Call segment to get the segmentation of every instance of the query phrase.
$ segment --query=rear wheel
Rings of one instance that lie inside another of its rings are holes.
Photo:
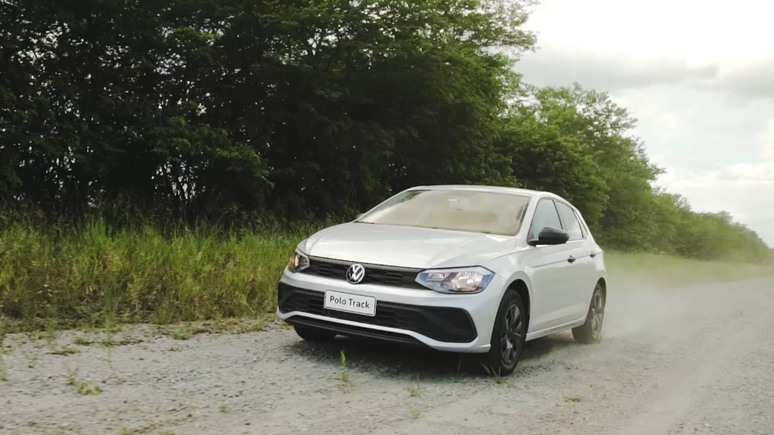
[[[576,341],[586,344],[593,343],[600,341],[603,322],[604,318],[605,302],[605,295],[601,283],[597,283],[594,291],[585,323],[581,326],[572,329],[573,335]]]
[[[335,338],[337,334],[331,331],[320,329],[303,325],[294,325],[294,329],[299,337],[306,341],[317,342],[321,342],[330,341]]]
[[[511,374],[515,369],[521,356],[526,336],[527,321],[523,303],[519,295],[514,290],[508,289],[505,294],[499,307],[493,330],[490,351],[483,356],[483,365],[492,375],[503,376]]]

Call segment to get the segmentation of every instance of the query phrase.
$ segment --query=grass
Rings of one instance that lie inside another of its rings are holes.
[[[72,370],[68,368],[68,372],[67,377],[68,385],[75,387],[76,392],[81,395],[99,395],[102,391],[100,387],[92,381],[88,381],[82,382],[77,380],[78,369]]]
[[[564,401],[570,403],[577,403],[582,402],[582,398],[578,397],[564,397]]]
[[[513,382],[504,377],[500,376],[500,374],[493,371],[488,367],[484,365],[482,365],[485,372],[491,377],[495,384],[500,385],[505,385],[509,387],[513,387],[514,386]]]
[[[228,408],[224,405],[221,405],[220,408],[220,413],[223,414],[228,414],[229,412]]]
[[[514,386],[513,382],[505,378],[498,375],[493,375],[493,380],[496,384],[501,385],[505,385],[509,387],[513,387]]]
[[[83,395],[96,395],[101,394],[102,391],[100,387],[90,380],[86,382],[81,382],[77,384],[76,390],[78,394]]]
[[[339,389],[345,392],[349,392],[351,388],[351,382],[349,374],[349,368],[348,368],[345,354],[344,350],[340,350],[340,372],[338,378],[340,382]]]
[[[189,340],[191,337],[191,331],[186,328],[179,328],[174,330],[173,330],[171,335],[173,339],[178,340]]]
[[[76,345],[83,346],[87,346],[91,344],[91,342],[87,339],[81,336],[77,336],[73,339],[73,343]]]
[[[197,321],[238,317],[259,317],[274,310],[276,302],[276,283],[297,243],[320,227],[310,224],[296,226],[291,230],[278,231],[274,228],[229,231],[211,227],[206,228],[161,230],[153,226],[115,230],[100,220],[93,220],[79,228],[68,225],[40,225],[16,222],[0,225],[0,315],[19,320],[18,329],[34,330],[71,328],[84,325],[102,327],[108,324],[145,322],[168,324],[180,321]]]
[[[50,352],[50,354],[55,355],[65,356],[80,353],[80,351],[76,349],[68,347],[63,347]]]
[[[418,419],[420,417],[421,413],[421,411],[417,409],[413,409],[415,410],[411,410],[411,418],[414,420]]]
[[[183,321],[209,322],[203,331],[189,330],[189,334],[222,330],[246,332],[261,330],[262,320],[251,323],[241,319],[261,319],[276,309],[276,284],[290,255],[298,242],[326,224],[320,223],[292,225],[273,223],[260,224],[251,229],[230,230],[212,226],[190,228],[182,226],[165,228],[149,225],[114,229],[98,218],[77,226],[66,223],[36,223],[31,219],[9,219],[0,215],[0,317],[9,319],[12,330],[42,331],[47,339],[53,339],[55,330],[78,327],[87,329],[104,327],[115,333],[122,323],[148,322],[166,325]],[[611,252],[606,255],[611,284],[635,282],[657,286],[675,286],[717,281],[774,276],[774,267],[736,263],[708,262],[645,254],[626,254]],[[186,339],[186,331],[173,332],[173,338]],[[113,339],[109,336],[103,345],[110,347]]]
[[[410,384],[410,385],[405,388],[407,392],[408,392],[410,397],[419,397],[421,394],[421,386],[419,383],[418,377],[417,375],[417,379]]]

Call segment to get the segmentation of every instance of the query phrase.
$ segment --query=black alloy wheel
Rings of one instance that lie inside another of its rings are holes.
[[[527,333],[527,317],[522,300],[515,290],[509,289],[505,293],[498,310],[488,353],[483,355],[483,366],[490,375],[499,376],[505,376],[511,374],[515,369],[521,357]]]
[[[606,295],[601,283],[597,283],[593,293],[585,323],[579,327],[573,328],[572,332],[576,341],[586,344],[595,343],[601,341],[605,309]]]

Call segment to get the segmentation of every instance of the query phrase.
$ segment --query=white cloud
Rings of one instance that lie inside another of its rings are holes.
[[[774,161],[757,164],[737,164],[733,165],[729,168],[730,178],[736,180],[743,181],[766,182],[774,183]]]
[[[721,62],[742,62],[759,59],[762,53],[771,52],[774,47],[773,31],[769,21],[774,14],[774,3],[757,0],[739,0],[731,6],[728,2],[714,0],[589,0],[581,2],[573,0],[543,0],[531,18],[528,26],[539,33],[538,45],[543,48],[558,46],[581,52],[612,53],[643,59],[656,58],[673,55],[686,56],[691,65],[703,65]]]
[[[763,135],[762,141],[764,142],[763,158],[774,160],[774,117],[768,122],[768,130],[767,134]]]
[[[774,26],[770,25],[774,3],[755,0],[740,0],[732,5],[726,2],[691,0],[587,0],[544,0],[532,16],[528,26],[539,33],[537,53],[526,53],[517,67],[527,82],[539,85],[569,85],[576,81],[585,87],[609,92],[614,100],[628,109],[640,121],[635,133],[645,141],[649,153],[667,172],[659,178],[658,184],[685,196],[697,211],[727,211],[758,232],[770,246],[774,246],[774,68]]]

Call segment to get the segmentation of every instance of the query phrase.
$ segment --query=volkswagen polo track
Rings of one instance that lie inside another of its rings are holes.
[[[525,342],[569,328],[578,342],[589,343],[599,340],[603,324],[607,286],[603,251],[595,242],[580,212],[563,198],[551,193],[510,188],[477,186],[430,186],[410,188],[384,201],[354,221],[324,229],[299,243],[278,285],[278,315],[293,327],[301,338],[312,341],[332,340],[337,335],[356,336],[424,345],[443,351],[479,353],[489,369],[504,376],[515,370]]]

